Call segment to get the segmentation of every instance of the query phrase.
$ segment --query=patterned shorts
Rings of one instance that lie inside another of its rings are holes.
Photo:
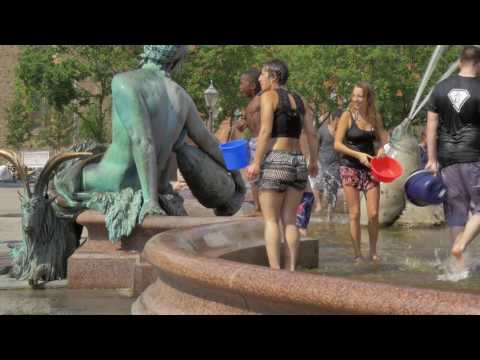
[[[442,181],[447,188],[447,197],[444,203],[444,209],[446,221],[449,226],[457,226],[462,227],[466,225],[470,213],[475,214],[480,214],[480,162],[464,163],[454,164],[446,167],[441,170]]]
[[[257,183],[260,190],[272,190],[280,192],[285,192],[289,187],[293,187],[299,190],[305,190],[308,179],[308,174],[306,162],[304,156],[298,153],[292,153],[285,151],[271,151],[266,156],[262,165],[260,178]]]
[[[357,169],[344,166],[340,166],[340,174],[342,181],[343,187],[348,186],[353,187],[359,191],[366,192],[374,187],[379,186],[379,182],[373,177],[371,170],[363,169]]]

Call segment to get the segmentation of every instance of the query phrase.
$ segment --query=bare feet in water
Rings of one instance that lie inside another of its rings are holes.
[[[376,254],[371,254],[370,256],[370,260],[374,262],[379,262],[381,260],[380,257]]]
[[[366,260],[362,257],[364,256],[359,255],[361,256],[355,256],[354,259],[353,258],[355,264],[359,264],[364,262]]]
[[[459,243],[456,242],[452,248],[451,253],[457,260],[459,260],[463,259],[463,252],[465,248],[465,247],[463,244]]]

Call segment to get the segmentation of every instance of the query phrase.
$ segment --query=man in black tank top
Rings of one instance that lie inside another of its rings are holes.
[[[460,72],[442,81],[435,87],[428,105],[427,135],[428,161],[426,168],[437,174],[441,166],[442,179],[448,190],[447,198],[444,204],[446,220],[450,228],[451,239],[453,243],[452,254],[461,260],[464,249],[480,232],[480,76],[480,48],[472,46],[466,46],[463,51],[460,60]]]

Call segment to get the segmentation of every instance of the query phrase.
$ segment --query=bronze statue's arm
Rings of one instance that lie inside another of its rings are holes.
[[[210,133],[203,123],[203,122],[192,100],[186,119],[186,127],[188,135],[191,139],[196,144],[213,159],[224,167],[225,165],[223,157],[219,148],[219,144],[215,137]],[[246,189],[240,171],[232,171],[231,174],[236,184],[237,188],[240,192],[245,193]]]

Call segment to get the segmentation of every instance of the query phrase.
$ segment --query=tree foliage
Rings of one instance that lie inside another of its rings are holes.
[[[6,140],[7,144],[17,150],[18,150],[31,138],[34,125],[34,115],[41,109],[37,101],[36,103],[37,98],[28,96],[26,89],[21,82],[15,80],[14,95],[13,100],[6,110],[6,131],[7,129]]]
[[[108,99],[111,95],[111,80],[115,74],[132,69],[137,66],[141,49],[140,45],[31,45],[23,46],[16,74],[27,90],[27,95],[44,99],[51,108],[54,115],[50,118],[67,121],[66,128],[73,119],[64,117],[76,115],[80,122],[74,126],[79,127],[82,140],[94,140],[100,142],[106,142],[105,121],[109,113]],[[61,133],[54,133],[62,128],[55,125],[50,120],[41,124],[48,127],[41,132],[42,136],[61,137]]]
[[[336,105],[336,101],[332,94],[338,94],[346,99],[350,97],[353,85],[360,80],[369,81],[376,89],[378,106],[388,127],[395,126],[407,116],[424,72],[435,47],[434,45],[263,45],[248,46],[250,45],[220,46],[209,45],[197,47],[187,60],[182,73],[176,78],[193,97],[201,112],[206,112],[203,96],[203,91],[209,86],[209,80],[213,80],[221,95],[220,104],[223,110],[223,115],[231,115],[236,108],[244,105],[245,101],[238,92],[240,74],[252,67],[260,68],[267,59],[278,58],[285,60],[289,66],[290,73],[289,88],[298,92],[318,110],[323,103],[332,110]],[[460,50],[459,46],[453,46],[441,60],[429,86],[434,83],[458,55]]]
[[[246,101],[239,92],[239,79],[241,74],[253,66],[259,70],[265,61],[274,58],[284,59],[289,66],[290,76],[288,87],[297,92],[318,111],[322,105],[332,109],[336,107],[335,93],[348,100],[354,83],[360,80],[369,81],[376,89],[378,106],[387,127],[393,127],[407,116],[421,79],[435,46],[426,45],[195,45],[179,71],[173,75],[174,79],[188,91],[202,113],[208,113],[203,94],[212,79],[219,93],[221,111],[218,122],[233,114],[236,109],[245,106]],[[81,140],[109,141],[107,120],[110,115],[111,80],[115,74],[136,68],[142,49],[141,45],[31,45],[23,46],[17,73],[18,85],[24,90],[16,92],[16,98],[9,111],[9,142],[17,145],[30,136],[32,123],[27,114],[38,106],[39,99],[48,105],[50,116],[47,122],[44,117],[41,124],[44,128],[40,133],[44,143],[48,143],[48,137],[57,138],[79,136]],[[442,59],[429,85],[427,91],[460,53],[460,46],[453,46]],[[65,127],[54,125],[55,121],[65,122]]]

